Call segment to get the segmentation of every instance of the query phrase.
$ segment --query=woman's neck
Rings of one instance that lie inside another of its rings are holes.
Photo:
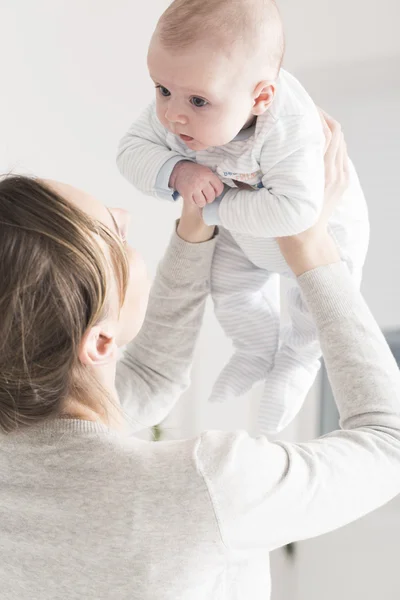
[[[98,410],[91,408],[77,401],[69,400],[66,404],[64,409],[60,415],[60,418],[76,419],[102,423],[111,429],[123,432],[127,431],[127,423],[120,409],[120,405],[115,406],[110,403],[106,413],[104,409]]]
[[[102,401],[89,398],[85,401],[81,401],[73,397],[68,398],[59,417],[84,420],[95,422],[99,422],[113,429],[120,431],[126,430],[127,424],[122,412],[121,407],[115,385],[116,362],[104,366],[95,370],[93,374],[101,387],[104,391],[104,400]]]

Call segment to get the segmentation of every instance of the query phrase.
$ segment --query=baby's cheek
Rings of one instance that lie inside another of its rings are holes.
[[[223,135],[224,129],[220,122],[212,120],[213,121],[203,122],[198,128],[198,134],[197,139],[202,141],[207,147],[217,146],[221,145],[221,139],[223,139]]]
[[[159,101],[157,101],[156,108],[156,112],[158,119],[161,123],[163,126],[167,128],[167,121],[165,117],[165,112],[161,106],[160,107]]]

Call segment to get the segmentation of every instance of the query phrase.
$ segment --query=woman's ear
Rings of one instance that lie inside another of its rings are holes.
[[[274,99],[276,88],[274,82],[263,81],[258,84],[254,90],[253,95],[253,106],[252,113],[257,116],[262,115],[271,105]]]
[[[101,366],[108,364],[114,359],[117,353],[117,347],[115,337],[111,332],[107,332],[105,328],[100,325],[97,325],[88,330],[82,340],[79,354],[79,358],[82,364],[86,365],[90,365],[94,367]]]

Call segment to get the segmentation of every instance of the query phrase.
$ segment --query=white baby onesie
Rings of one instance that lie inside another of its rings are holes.
[[[234,354],[214,384],[211,400],[219,400],[244,394],[259,380],[265,383],[258,417],[261,433],[279,431],[292,420],[300,408],[314,380],[320,364],[320,349],[314,325],[294,278],[279,250],[275,238],[305,231],[316,222],[322,207],[324,195],[324,136],[318,111],[309,95],[295,78],[281,69],[273,104],[265,114],[257,118],[254,126],[240,132],[236,138],[226,145],[197,152],[189,149],[183,141],[163,127],[156,116],[155,103],[151,104],[120,141],[117,162],[122,174],[142,192],[162,198],[175,199],[179,196],[169,186],[169,179],[175,165],[184,158],[212,168],[225,184],[225,193],[202,210],[206,223],[219,225],[221,231],[212,268],[211,291],[218,320],[234,346]],[[350,163],[350,185],[342,202],[333,215],[329,225],[344,260],[359,284],[369,240],[369,226],[366,202],[354,167]],[[288,294],[288,305],[291,323],[281,327],[279,283],[279,275],[291,278],[293,282]],[[246,182],[254,190],[240,190],[235,182]]]

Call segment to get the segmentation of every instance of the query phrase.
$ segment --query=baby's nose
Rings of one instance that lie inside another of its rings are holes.
[[[189,122],[185,114],[176,109],[172,106],[168,106],[165,116],[169,123],[172,123],[185,125]]]

